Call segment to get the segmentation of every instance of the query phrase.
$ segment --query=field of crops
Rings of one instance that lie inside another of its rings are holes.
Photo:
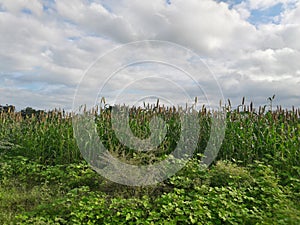
[[[200,124],[200,132],[197,146],[192,160],[174,176],[156,185],[141,187],[130,187],[111,182],[93,171],[82,157],[73,134],[72,115],[60,110],[54,110],[50,112],[40,112],[26,115],[16,112],[0,112],[0,224],[300,224],[300,109],[285,110],[280,107],[272,109],[268,107],[253,108],[252,103],[246,106],[243,101],[239,108],[233,108],[229,105],[222,108],[226,111],[226,126],[225,137],[217,157],[212,165],[207,169],[200,167],[200,162],[209,139],[211,120],[215,114],[204,107],[199,111],[148,105],[143,108],[130,108],[129,125],[134,135],[141,139],[149,137],[150,133],[149,121],[154,115],[164,119],[168,128],[165,136],[155,151],[147,152],[137,152],[122,143],[117,137],[112,127],[111,112],[110,108],[101,108],[93,110],[100,140],[113,156],[129,164],[142,165],[158,162],[175,149],[180,132],[179,110],[196,115]]]

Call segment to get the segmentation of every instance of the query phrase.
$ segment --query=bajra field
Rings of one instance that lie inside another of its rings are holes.
[[[33,110],[29,113],[16,112],[9,110],[0,112],[0,224],[213,224],[300,224],[300,110],[293,108],[288,110],[277,107],[268,106],[257,108],[244,104],[244,99],[238,108],[231,108],[230,103],[222,108],[226,111],[226,132],[218,156],[208,169],[199,166],[209,138],[211,119],[214,113],[204,107],[199,110],[146,105],[140,108],[131,107],[129,125],[135,136],[141,139],[146,138],[150,135],[149,121],[155,115],[164,119],[168,128],[167,133],[155,151],[147,152],[138,152],[124,145],[119,141],[112,128],[110,108],[99,108],[87,113],[93,113],[100,140],[113,156],[128,163],[138,165],[152,164],[161,160],[175,149],[180,133],[180,121],[178,117],[178,110],[197,115],[201,130],[194,156],[177,174],[156,185],[141,187],[130,187],[111,182],[93,171],[82,157],[73,134],[72,115],[61,110],[55,110],[47,112]]]

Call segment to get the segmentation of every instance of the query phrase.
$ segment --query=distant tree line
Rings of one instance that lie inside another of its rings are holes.
[[[15,106],[11,105],[8,105],[4,106],[0,105],[0,113],[4,112],[7,113],[9,112],[14,113],[15,111]]]
[[[38,117],[42,114],[47,113],[43,110],[37,110],[30,107],[26,107],[26,108],[21,110],[21,114],[23,118],[35,116]]]
[[[38,118],[43,114],[50,114],[55,113],[55,110],[47,112],[43,110],[37,110],[31,107],[25,107],[27,108],[23,109],[19,112],[17,113],[22,113],[21,114],[23,118],[35,116]],[[6,106],[0,105],[0,113],[16,113],[15,106],[11,105],[4,105]]]

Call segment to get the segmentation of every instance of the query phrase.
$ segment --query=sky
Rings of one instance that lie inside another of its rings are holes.
[[[116,48],[134,42],[146,40],[158,40],[183,46],[199,56],[214,77],[220,90],[215,89],[216,85],[195,76],[207,93],[206,97],[213,99],[221,89],[223,100],[230,99],[233,106],[239,105],[244,95],[248,104],[252,100],[256,106],[269,104],[267,98],[276,94],[273,105],[282,105],[283,107],[300,106],[300,0],[153,0],[149,1],[131,0],[66,0],[62,1],[48,0],[0,0],[0,105],[13,104],[20,110],[28,106],[39,109],[47,109],[58,108],[71,109],[74,99],[79,98],[81,103],[86,99],[104,96],[111,105],[110,98],[118,96],[118,100],[127,101],[137,95],[140,102],[151,95],[142,91],[150,87],[153,96],[162,96],[161,92],[169,92],[165,98],[172,96],[179,100],[182,87],[190,90],[191,97],[203,97],[200,92],[181,71],[161,64],[146,64],[127,67],[114,75],[108,74],[91,74],[91,82],[83,82],[86,76],[91,73],[89,69],[99,58]],[[174,59],[183,59],[174,50],[160,51],[165,60]],[[161,78],[167,76],[163,83],[155,78],[149,80],[155,73]],[[111,68],[117,59],[103,64]],[[171,88],[169,84],[172,79],[176,80],[176,85]],[[185,58],[190,63],[193,67],[191,58]],[[123,88],[127,93],[117,92]],[[78,87],[86,91],[78,92]],[[107,85],[101,88],[101,82]]]

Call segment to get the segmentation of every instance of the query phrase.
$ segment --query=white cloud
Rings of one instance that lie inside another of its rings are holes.
[[[283,24],[295,24],[299,25],[300,17],[300,1],[296,1],[298,2],[296,3],[294,8],[290,9],[289,9],[285,12],[283,14],[283,21],[282,19]]]
[[[251,13],[246,2],[240,2],[242,3],[233,6],[233,9],[237,11],[240,15],[241,19],[246,20],[251,16]]]
[[[240,69],[247,70],[248,68],[248,75],[259,76],[265,78],[270,75],[276,79],[280,76],[290,75],[292,76],[296,76],[296,72],[299,68],[298,63],[300,59],[300,52],[292,49],[286,48],[282,48],[284,49],[272,50],[274,49],[258,50],[246,55],[238,61],[236,67]]]
[[[42,1],[34,0],[17,0],[13,1],[9,0],[2,0],[0,4],[4,10],[6,10],[16,15],[16,14],[20,14],[22,11],[23,10],[30,10],[30,12],[37,16],[41,16],[43,12],[43,6],[41,2]]]
[[[57,1],[56,6],[59,15],[64,18],[70,20],[82,30],[89,34],[98,35],[105,38],[108,38],[119,41],[126,42],[131,40],[132,31],[130,26],[122,16],[111,13],[100,4],[94,2],[90,4],[84,1],[77,0],[72,2],[68,1]]]

